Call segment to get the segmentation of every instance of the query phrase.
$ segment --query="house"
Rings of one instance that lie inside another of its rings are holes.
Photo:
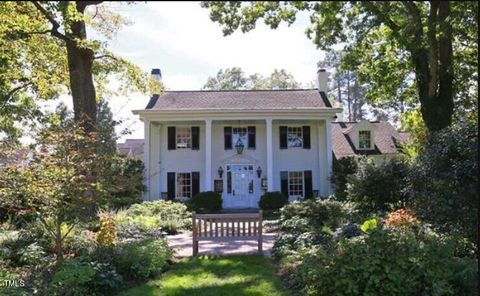
[[[334,158],[338,159],[351,156],[366,155],[378,164],[383,162],[388,159],[394,158],[400,156],[400,146],[407,141],[409,137],[408,133],[404,133],[398,132],[388,121],[372,121],[362,120],[359,122],[332,122],[333,150]]]
[[[117,146],[117,151],[121,154],[134,159],[143,160],[144,143],[144,139],[126,139],[124,143],[118,143]]]
[[[145,184],[148,189],[145,195],[145,200],[166,199],[187,199],[202,191],[216,191],[222,194],[224,208],[256,208],[261,195],[267,191],[281,191],[292,200],[299,197],[326,196],[332,193],[329,178],[332,168],[332,126],[336,116],[342,109],[331,104],[326,95],[328,73],[324,70],[318,70],[318,89],[263,90],[215,91],[167,91],[160,96],[153,94],[145,109],[132,111],[144,122],[145,139],[143,157],[145,165]]]

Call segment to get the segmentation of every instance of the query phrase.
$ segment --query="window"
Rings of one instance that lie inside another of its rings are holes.
[[[304,196],[304,180],[303,171],[292,171],[288,173],[288,184],[289,196]]]
[[[239,127],[235,128],[236,127],[232,128],[232,146],[233,144],[234,148],[238,141],[239,140],[243,143],[244,147],[248,147],[248,137],[247,128],[245,127]]]
[[[287,132],[288,148],[297,147],[303,147],[303,138],[302,127],[288,127]]]
[[[371,132],[369,131],[359,131],[359,148],[362,149],[370,149],[371,147]]]
[[[177,173],[177,184],[176,197],[191,197],[192,189],[192,182],[191,173]]]
[[[191,128],[189,127],[177,127],[176,130],[176,146],[178,149],[185,148],[191,148],[192,141],[191,134]]]

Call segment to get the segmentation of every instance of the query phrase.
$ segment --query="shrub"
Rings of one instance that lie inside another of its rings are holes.
[[[334,234],[334,237],[338,239],[341,238],[347,238],[347,239],[359,236],[361,236],[363,233],[359,224],[355,223],[347,223],[342,226],[342,227],[337,229]]]
[[[69,246],[69,251],[73,253],[77,256],[88,256],[96,251],[99,245],[96,239],[96,234],[87,230],[85,230],[77,234],[72,237]]]
[[[121,224],[118,228],[118,237],[121,242],[137,241],[141,240],[150,239],[157,239],[163,237],[163,231],[159,229],[146,229],[142,227],[137,224]]]
[[[376,166],[372,160],[367,159],[360,162],[356,173],[348,176],[347,193],[347,200],[358,204],[359,209],[365,213],[369,213],[374,214],[378,212],[385,212],[396,209],[400,207],[404,207],[408,200],[408,194],[406,190],[408,182],[407,177],[409,167],[406,163],[398,159],[392,159]]]
[[[306,294],[321,295],[470,295],[474,292],[472,288],[473,277],[476,271],[476,260],[459,260],[453,256],[454,248],[443,240],[436,234],[424,229],[415,230],[406,228],[389,229],[385,230],[380,228],[359,239],[341,240],[337,248],[332,251],[326,251],[319,249],[313,255],[307,255],[299,271],[299,277],[304,285]],[[461,270],[461,277],[456,271]]]
[[[399,209],[399,210],[389,213],[385,221],[386,228],[387,227],[408,227],[412,226],[417,225],[419,224],[419,220],[415,217],[414,213],[409,209]]]
[[[108,263],[103,263],[94,261],[89,264],[94,269],[95,275],[92,280],[91,285],[92,290],[98,292],[102,295],[106,295],[111,294],[112,291],[119,289],[122,285],[122,276],[118,274],[114,267]]]
[[[142,279],[150,277],[160,272],[166,267],[172,256],[172,251],[169,247],[165,239],[154,240],[150,239],[147,240],[130,242],[119,244],[115,249],[115,253],[113,263],[120,274],[127,278],[140,278]]]
[[[212,213],[219,212],[222,208],[222,199],[220,194],[212,191],[203,192],[199,193],[190,199],[188,203],[192,211],[200,213]]]
[[[97,242],[102,246],[111,246],[116,244],[117,240],[117,232],[116,228],[115,221],[112,214],[104,212],[106,213],[100,213],[100,228],[97,235]]]
[[[356,173],[358,166],[358,162],[357,158],[352,156],[353,157],[346,157],[333,160],[332,173],[330,180],[335,193],[335,198],[340,201],[347,200],[347,180],[349,175]]]
[[[259,207],[263,210],[275,210],[279,209],[288,203],[288,197],[286,197],[283,193],[276,191],[278,192],[267,192],[261,196],[259,203]]]
[[[88,264],[83,262],[75,261],[71,261],[63,265],[59,270],[54,273],[51,284],[51,287],[53,294],[68,295],[85,295],[89,294],[88,283],[93,279],[95,274],[95,270]]]
[[[26,286],[26,282],[23,279],[22,280],[18,274],[9,272],[0,268],[0,283],[1,283],[0,287],[1,295],[8,296],[23,296],[30,295],[22,288]],[[11,280],[16,281],[16,285],[10,286],[6,285],[2,286],[5,282],[6,281],[13,281]]]

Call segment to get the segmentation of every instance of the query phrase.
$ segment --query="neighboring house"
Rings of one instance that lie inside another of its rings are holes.
[[[345,157],[359,155],[367,155],[374,160],[377,164],[384,161],[398,156],[401,143],[408,141],[408,133],[399,133],[389,122],[383,121],[376,121],[372,122],[365,120],[358,122],[336,122],[332,123],[333,151],[335,159],[339,159]]]
[[[326,196],[332,193],[329,178],[332,167],[332,145],[331,126],[341,109],[333,106],[325,94],[328,75],[323,69],[318,72],[319,89],[216,91],[167,91],[161,96],[153,95],[145,109],[132,111],[144,122],[145,133],[144,160],[146,171],[146,200],[189,198],[201,191],[216,191],[222,194],[224,208],[257,208],[260,196],[266,191],[283,191],[291,200],[301,197]]]
[[[117,149],[119,153],[131,158],[141,160],[143,160],[144,143],[144,139],[127,139],[126,138],[125,143],[117,143]]]

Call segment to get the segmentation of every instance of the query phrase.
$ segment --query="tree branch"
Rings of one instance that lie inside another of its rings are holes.
[[[112,59],[116,61],[121,61],[118,58],[112,55],[108,54],[102,54],[104,55],[94,56],[94,59],[99,59],[108,58]]]
[[[63,34],[58,31],[60,25],[48,11],[37,1],[32,1],[32,2],[37,9],[38,10],[43,14],[52,25],[52,29],[50,31],[52,35],[62,40],[67,41],[72,41],[67,36]]]
[[[73,229],[76,225],[76,223],[73,223],[69,228],[65,234],[64,233],[63,237],[61,237],[62,242]]]
[[[16,92],[24,88],[33,84],[30,80],[29,82],[26,82],[14,88],[8,92],[5,98],[5,102],[9,100]]]

